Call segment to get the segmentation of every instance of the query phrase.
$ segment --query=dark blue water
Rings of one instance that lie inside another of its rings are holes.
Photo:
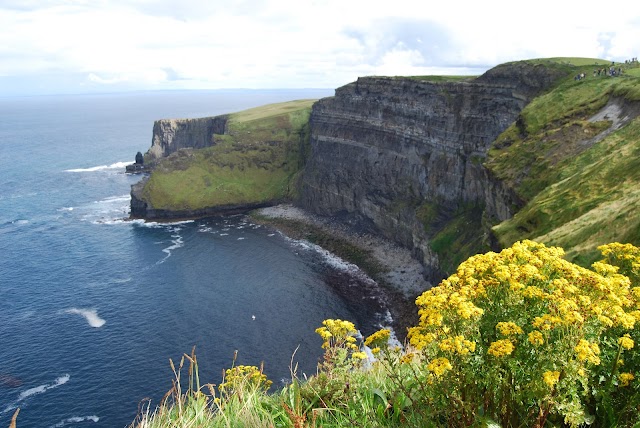
[[[348,293],[327,284],[324,258],[306,246],[289,240],[270,229],[252,224],[243,216],[167,224],[122,221],[128,214],[130,186],[140,177],[123,174],[123,165],[150,145],[153,119],[172,117],[196,117],[220,114],[272,102],[329,95],[331,91],[297,91],[203,92],[172,92],[79,96],[0,98],[0,426],[7,426],[15,408],[20,408],[18,427],[82,426],[122,427],[134,420],[139,402],[149,396],[155,405],[171,386],[170,357],[176,362],[195,345],[203,382],[219,383],[221,370],[230,366],[235,349],[239,351],[237,363],[258,365],[264,360],[266,374],[277,384],[289,376],[289,362],[295,349],[300,372],[312,373],[321,354],[320,341],[313,331],[326,317],[370,321],[376,309],[348,298]]]

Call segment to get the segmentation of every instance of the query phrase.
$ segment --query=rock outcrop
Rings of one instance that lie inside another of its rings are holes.
[[[311,152],[305,167],[299,204],[316,214],[337,217],[351,224],[385,236],[412,250],[436,280],[438,274],[438,259],[428,244],[430,236],[416,213],[425,203],[438,204],[440,216],[435,221],[442,223],[448,220],[447,216],[463,204],[471,204],[484,208],[484,218],[508,219],[520,203],[512,192],[492,177],[482,164],[488,149],[496,137],[515,121],[519,113],[532,98],[564,75],[542,66],[519,63],[516,67],[501,66],[472,81],[448,82],[432,82],[418,79],[373,77],[363,78],[336,90],[335,96],[321,100],[314,105],[310,119],[311,135]]]
[[[183,148],[193,148],[197,149],[202,148],[209,147],[215,144],[214,134],[224,134],[228,116],[224,115],[214,117],[191,119],[166,119],[154,121],[152,145],[145,155],[145,163],[151,163]]]

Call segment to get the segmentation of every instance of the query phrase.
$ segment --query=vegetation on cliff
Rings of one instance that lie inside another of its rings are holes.
[[[200,384],[195,355],[185,356],[190,361],[188,386],[183,393],[179,370],[172,366],[176,379],[173,388],[157,410],[145,409],[132,427],[395,427],[536,426],[636,426],[640,421],[640,354],[638,350],[640,314],[640,248],[615,243],[599,247],[604,258],[587,270],[563,259],[563,249],[523,240],[500,252],[477,255],[462,263],[454,274],[417,298],[420,320],[409,332],[410,342],[404,350],[389,342],[390,331],[381,329],[360,343],[354,324],[341,320],[327,320],[315,331],[322,337],[325,353],[316,375],[300,380],[292,367],[292,383],[269,395],[269,382],[258,367],[235,366],[225,371],[221,384]]]
[[[292,196],[295,191],[295,180],[301,166],[301,153],[308,138],[308,120],[313,100],[300,100],[264,106],[229,115],[225,135],[215,135],[216,144],[208,148],[196,150],[181,150],[160,161],[143,189],[142,196],[154,209],[178,211],[195,210],[218,206],[254,204],[270,201],[279,201]]]
[[[624,73],[611,77],[607,60],[558,58],[532,61],[564,72],[568,75],[525,107],[512,125],[495,140],[486,158],[478,158],[495,178],[512,190],[523,205],[514,208],[516,215],[491,229],[503,251],[485,253],[488,245],[481,232],[487,225],[481,206],[473,204],[449,207],[436,201],[418,201],[412,206],[444,271],[453,274],[417,299],[420,322],[409,331],[410,342],[404,350],[388,345],[388,332],[380,331],[364,342],[377,358],[368,363],[366,349],[356,339],[355,326],[347,321],[328,320],[317,331],[324,340],[326,352],[315,376],[299,380],[292,366],[292,383],[271,394],[259,367],[239,367],[228,370],[219,386],[192,383],[186,392],[181,392],[179,376],[171,395],[154,411],[147,409],[135,427],[202,426],[328,427],[439,426],[638,426],[640,422],[640,356],[638,349],[640,313],[640,250],[631,244],[602,244],[614,241],[640,244],[640,67],[616,64]]]
[[[609,63],[605,66],[590,64],[572,68],[572,73],[553,90],[534,99],[521,113],[518,119],[494,142],[485,165],[501,180],[514,190],[525,203],[514,217],[494,227],[493,231],[503,247],[523,238],[531,239],[567,248],[569,258],[587,265],[597,257],[596,247],[605,242],[615,241],[640,243],[640,214],[636,208],[640,202],[640,71],[637,65],[615,65],[616,74],[623,67],[623,73],[614,77],[609,76]],[[583,72],[586,77],[579,79],[573,77]]]

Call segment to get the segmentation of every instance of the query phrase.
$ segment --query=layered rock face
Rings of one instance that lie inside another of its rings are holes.
[[[145,161],[149,163],[175,152],[182,148],[193,148],[195,149],[209,147],[215,144],[214,134],[224,134],[227,121],[227,116],[218,116],[214,117],[191,119],[166,119],[154,121],[152,145],[145,155]]]
[[[438,262],[428,245],[428,235],[416,215],[416,209],[425,202],[438,204],[443,212],[452,211],[462,204],[476,204],[485,208],[487,216],[501,220],[511,217],[513,208],[519,204],[511,192],[491,177],[481,164],[490,145],[517,117],[519,113],[532,97],[551,84],[558,77],[543,67],[519,65],[517,70],[507,67],[497,67],[475,80],[466,82],[430,82],[418,79],[373,77],[360,79],[336,90],[335,96],[321,100],[314,105],[311,116],[311,152],[304,171],[300,203],[304,208],[321,215],[338,217],[354,225],[383,235],[413,250],[422,261],[427,271],[437,276]]]

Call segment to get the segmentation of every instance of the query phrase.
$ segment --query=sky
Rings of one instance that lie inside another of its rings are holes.
[[[0,0],[0,96],[15,95],[185,89],[278,88],[335,88],[368,75],[477,75],[500,63],[524,59],[564,56],[624,61],[640,55],[640,8],[636,0],[593,0],[524,2],[491,0],[383,0],[111,0]]]

